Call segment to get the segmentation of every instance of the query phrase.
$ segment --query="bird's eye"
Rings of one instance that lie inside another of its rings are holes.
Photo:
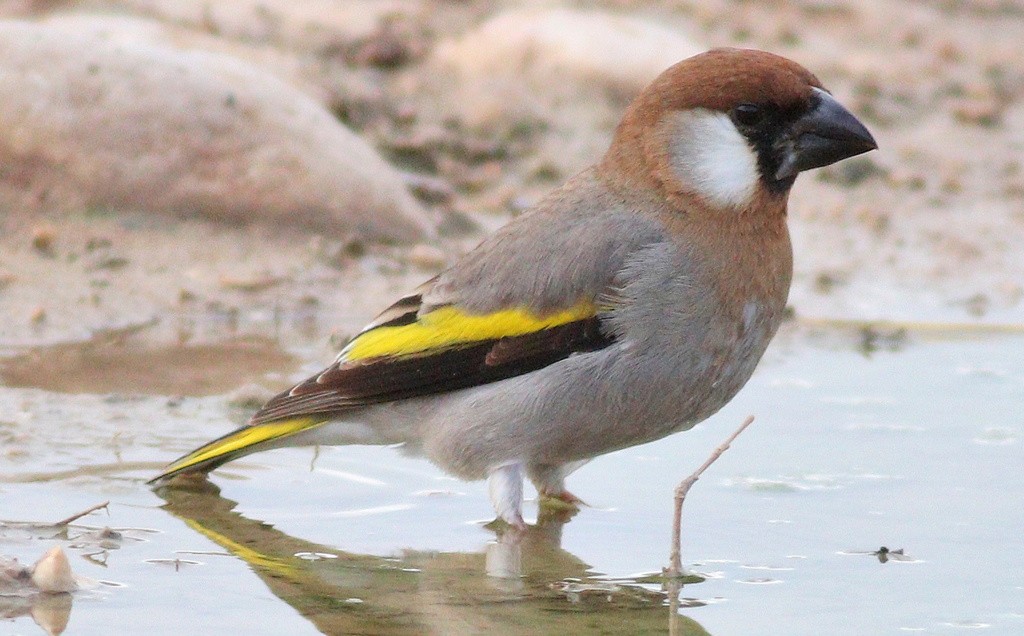
[[[736,122],[744,126],[753,127],[761,123],[764,118],[764,110],[757,105],[749,103],[743,103],[736,106],[733,110],[733,116]]]

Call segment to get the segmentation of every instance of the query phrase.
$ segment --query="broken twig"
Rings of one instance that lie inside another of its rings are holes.
[[[748,416],[736,431],[714,450],[707,460],[692,474],[684,480],[676,487],[674,497],[675,502],[671,550],[670,555],[670,566],[664,572],[664,576],[675,579],[683,576],[680,547],[681,543],[681,519],[683,503],[689,490],[702,474],[709,467],[729,448],[731,443],[754,421],[754,416]]]
[[[110,502],[106,500],[105,502],[95,505],[83,511],[70,516],[54,523],[53,526],[58,527],[69,525],[70,523],[91,513],[98,510],[107,508]]]

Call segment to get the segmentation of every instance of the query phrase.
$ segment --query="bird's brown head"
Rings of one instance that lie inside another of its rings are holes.
[[[609,179],[646,183],[672,200],[680,197],[716,209],[742,209],[773,200],[784,210],[786,197],[798,172],[827,165],[878,147],[868,130],[827,92],[816,77],[797,63],[767,52],[738,49],[717,49],[684,60],[663,72],[630,104],[601,167]]]

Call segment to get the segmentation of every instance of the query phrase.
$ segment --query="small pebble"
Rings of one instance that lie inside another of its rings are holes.
[[[441,249],[431,245],[424,244],[420,244],[415,246],[407,253],[406,258],[407,262],[412,265],[421,269],[435,271],[442,269],[447,264],[447,259],[445,254]]]
[[[1002,120],[1002,106],[996,101],[991,99],[965,98],[957,102],[953,107],[952,112],[958,122],[985,127],[994,127],[1000,124]]]
[[[455,209],[445,211],[438,226],[438,232],[441,237],[456,237],[465,236],[479,231],[480,227],[478,223],[471,218],[467,213]]]
[[[387,69],[393,69],[406,63],[413,57],[413,51],[408,41],[390,30],[384,30],[360,44],[353,55],[354,61],[358,66],[370,66]]]
[[[60,546],[56,546],[44,554],[36,563],[32,569],[31,579],[34,585],[43,592],[54,593],[70,592],[76,590],[78,586],[73,576],[69,562],[66,555]]]
[[[407,186],[419,200],[429,204],[448,204],[455,198],[455,190],[446,180],[433,176],[411,173],[403,173],[402,176]]]
[[[51,225],[41,225],[33,229],[31,241],[33,249],[44,255],[52,256],[54,252],[54,244],[56,237],[56,231]]]
[[[236,408],[249,409],[256,409],[265,403],[274,396],[275,392],[261,385],[254,383],[248,383],[228,393],[226,397],[229,406]]]
[[[286,277],[270,275],[271,274],[257,274],[252,276],[236,275],[222,275],[219,282],[222,288],[229,290],[239,291],[247,293],[254,293],[266,290],[276,286],[287,280]]]

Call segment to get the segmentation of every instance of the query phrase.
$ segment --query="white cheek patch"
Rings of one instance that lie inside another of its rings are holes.
[[[672,136],[669,149],[670,162],[673,172],[683,185],[701,195],[717,206],[733,209],[742,207],[750,201],[760,178],[755,151],[739,132],[725,113],[703,109],[693,109],[674,113],[671,120]]]

